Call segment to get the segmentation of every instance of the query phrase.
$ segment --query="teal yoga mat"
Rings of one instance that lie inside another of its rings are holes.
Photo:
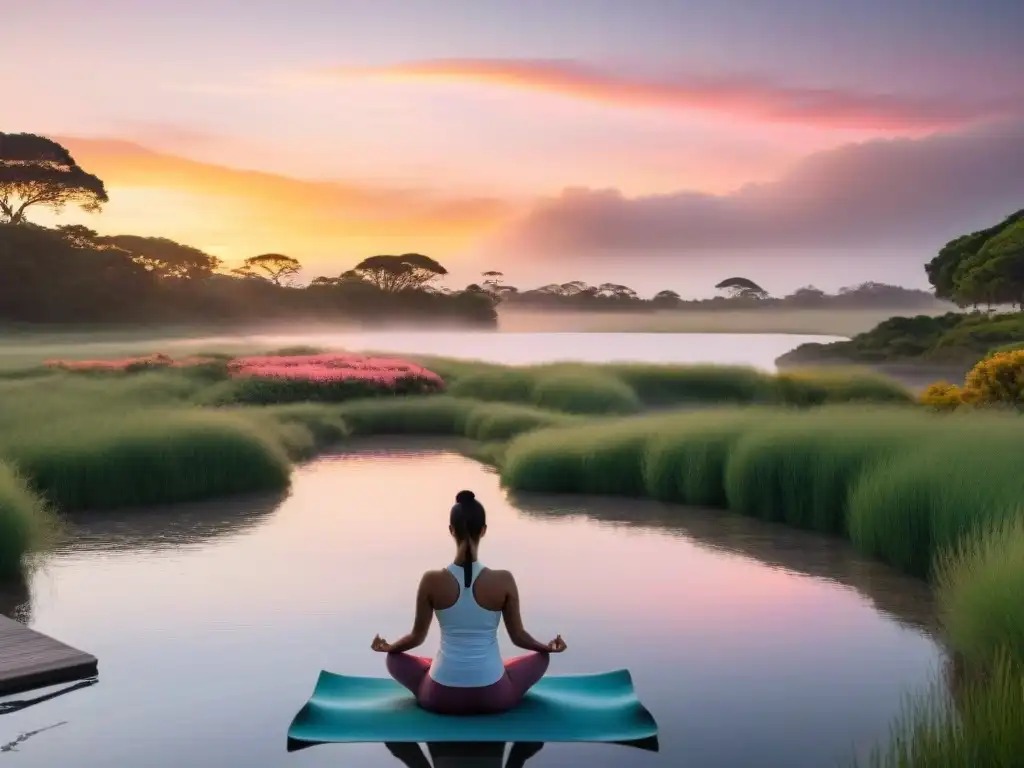
[[[418,707],[411,693],[391,678],[354,677],[322,671],[312,696],[293,719],[288,732],[289,740],[308,743],[345,742],[634,742],[656,737],[657,727],[654,718],[638,700],[628,670],[620,670],[601,674],[545,677],[533,687],[518,707],[503,714],[460,717],[432,714]]]

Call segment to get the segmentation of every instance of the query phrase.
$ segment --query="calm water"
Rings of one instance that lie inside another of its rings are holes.
[[[488,507],[490,529],[480,555],[485,563],[514,570],[521,585],[527,629],[543,639],[562,632],[571,649],[552,661],[553,674],[628,668],[660,727],[660,754],[616,746],[548,744],[526,764],[531,768],[562,766],[829,766],[884,735],[905,694],[926,685],[940,664],[928,589],[855,556],[841,543],[719,512],[703,512],[634,501],[572,497],[506,497],[494,474],[438,444],[372,441],[299,468],[290,496],[76,517],[74,537],[31,582],[31,597],[9,594],[0,609],[31,615],[31,625],[99,656],[101,675],[97,684],[0,717],[0,745],[39,729],[0,759],[16,767],[199,766],[402,766],[382,745],[326,745],[288,755],[285,734],[291,717],[308,697],[320,668],[354,674],[383,675],[383,659],[367,647],[376,631],[393,640],[411,627],[414,590],[421,571],[450,561],[446,512],[457,489],[473,488]],[[435,652],[436,624],[423,653]],[[501,633],[504,652],[515,652]]]
[[[768,334],[578,333],[411,332],[321,333],[209,338],[206,343],[242,343],[265,347],[279,347],[299,344],[361,351],[366,350],[457,357],[507,364],[530,364],[557,361],[601,362],[704,363],[750,365],[766,370],[775,370],[775,359],[803,343],[840,341],[842,337]],[[196,346],[197,340],[187,340],[188,346]]]

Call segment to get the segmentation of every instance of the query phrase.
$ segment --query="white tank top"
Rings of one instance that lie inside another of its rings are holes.
[[[451,687],[484,687],[496,683],[505,674],[496,635],[502,612],[486,610],[477,603],[473,594],[473,586],[484,567],[478,561],[472,565],[471,586],[465,587],[463,566],[452,564],[446,569],[456,578],[460,591],[458,599],[452,607],[435,611],[441,630],[440,648],[432,663],[429,674],[439,684]]]

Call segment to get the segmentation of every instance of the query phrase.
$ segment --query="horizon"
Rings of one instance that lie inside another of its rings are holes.
[[[780,1],[772,11],[736,0],[701,9],[669,0],[640,0],[628,13],[610,0],[582,0],[573,11],[528,1],[516,9],[488,0],[420,4],[426,25],[407,2],[317,4],[252,2],[243,16],[224,2],[184,2],[149,13],[124,0],[85,10],[70,0],[44,0],[8,10],[4,26],[13,33],[0,56],[7,98],[4,129],[47,135],[65,144],[83,168],[105,180],[111,200],[100,214],[33,212],[39,224],[82,223],[102,233],[164,236],[206,251],[234,266],[256,253],[283,252],[303,262],[304,278],[339,274],[373,253],[425,253],[449,268],[448,288],[477,282],[483,270],[501,270],[510,284],[526,288],[575,280],[624,283],[646,296],[668,288],[689,299],[713,295],[716,282],[739,273],[779,296],[811,283],[829,293],[867,281],[927,289],[923,265],[949,239],[995,223],[1024,205],[1024,87],[1014,73],[1024,70],[1024,53],[1013,37],[1024,21],[1024,5],[1004,0],[968,4],[908,2],[895,9],[878,0],[828,9],[807,0]],[[55,53],[26,72],[15,64],[31,59],[45,28]]]

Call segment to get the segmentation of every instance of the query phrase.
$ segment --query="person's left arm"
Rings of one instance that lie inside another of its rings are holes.
[[[394,643],[388,643],[377,635],[371,647],[374,651],[392,653],[403,653],[422,645],[428,634],[433,617],[432,600],[430,594],[430,574],[426,573],[422,578],[417,590],[415,614],[412,631]]]

